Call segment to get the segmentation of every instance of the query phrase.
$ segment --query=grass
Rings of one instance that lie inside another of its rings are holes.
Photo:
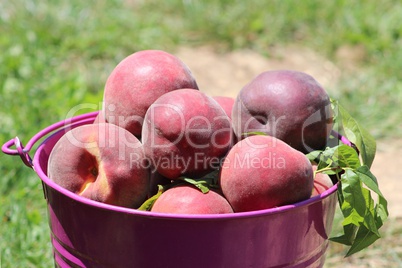
[[[401,124],[402,114],[395,110],[402,104],[402,30],[399,26],[402,4],[397,0],[305,1],[228,1],[208,0],[204,1],[182,0],[161,1],[107,0],[95,1],[61,0],[53,1],[17,0],[0,2],[0,129],[0,140],[1,144],[17,135],[25,142],[41,129],[57,121],[64,119],[72,107],[84,103],[91,103],[100,107],[103,86],[109,73],[118,62],[129,54],[142,49],[163,49],[173,53],[178,46],[210,45],[221,51],[249,48],[269,57],[271,46],[293,44],[308,47],[336,62],[339,49],[345,46],[360,47],[364,55],[356,62],[359,72],[343,72],[339,84],[327,89],[377,138],[397,137],[402,134]],[[23,166],[19,159],[1,154],[0,159],[1,186],[0,191],[0,221],[0,267],[52,267],[52,260],[45,202],[40,182],[33,171]],[[401,253],[388,246],[383,252],[374,247],[356,258],[362,258],[368,255],[385,256],[396,265],[401,265]],[[401,232],[400,225],[396,224],[387,229],[390,235],[400,237]],[[335,248],[327,260],[336,259],[343,249]],[[391,245],[388,236],[378,245]]]

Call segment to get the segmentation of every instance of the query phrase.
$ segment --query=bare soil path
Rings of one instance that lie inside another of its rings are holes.
[[[326,88],[333,88],[333,84],[336,84],[341,74],[341,70],[344,66],[338,67],[330,61],[318,55],[313,51],[300,47],[272,48],[269,55],[276,55],[273,57],[267,58],[252,51],[244,50],[221,54],[208,47],[196,48],[188,48],[182,47],[175,54],[189,66],[196,78],[199,86],[202,91],[212,96],[217,95],[235,97],[241,88],[258,74],[264,71],[272,69],[292,69],[302,71],[311,75]],[[399,167],[402,167],[402,139],[398,140],[385,140],[377,141],[377,153],[372,167],[372,171],[378,179],[380,187],[389,204],[390,217],[402,217],[402,185],[399,181]],[[345,64],[353,65],[352,61]]]

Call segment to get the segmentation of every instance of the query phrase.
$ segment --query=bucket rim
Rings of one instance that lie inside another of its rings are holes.
[[[100,209],[106,210],[110,210],[127,214],[133,214],[144,217],[177,220],[213,220],[236,219],[255,217],[260,217],[269,214],[284,213],[291,210],[295,210],[304,207],[320,202],[332,195],[337,191],[338,183],[323,192],[308,199],[291,204],[265,209],[252,211],[218,214],[187,214],[165,213],[146,211],[141,211],[137,209],[117,206],[96,201],[80,196],[60,186],[48,178],[44,171],[42,169],[39,162],[39,156],[47,141],[59,132],[64,130],[66,128],[70,128],[73,121],[75,125],[80,123],[87,124],[98,115],[98,111],[86,114],[80,115],[59,122],[53,125],[65,122],[64,126],[65,128],[60,129],[42,141],[35,152],[33,159],[33,168],[36,174],[38,175],[42,182],[54,190],[64,195],[77,202]],[[36,134],[43,137],[49,134],[49,130],[54,128],[49,127]]]

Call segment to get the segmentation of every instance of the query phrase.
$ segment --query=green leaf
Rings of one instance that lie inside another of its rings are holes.
[[[214,170],[203,177],[199,179],[194,179],[186,177],[180,177],[172,182],[166,185],[158,185],[158,192],[153,196],[147,199],[138,209],[144,211],[151,211],[152,207],[155,202],[162,194],[164,192],[174,187],[186,184],[190,184],[196,187],[201,190],[201,192],[205,194],[209,192],[210,188],[214,188],[218,187],[217,183],[219,172],[219,170]]]
[[[328,147],[323,151],[315,151],[311,152],[306,155],[311,161],[318,161],[318,165],[317,169],[319,173],[320,172],[330,175],[334,175],[341,172],[345,168],[349,168],[354,169],[361,166],[358,154],[352,147],[343,144],[333,147]]]
[[[193,185],[202,191],[204,194],[209,192],[210,188],[214,188],[217,187],[217,181],[219,173],[219,170],[216,170],[209,173],[200,179],[193,179],[186,177],[180,177],[172,182],[166,185],[158,185],[158,192],[154,195],[147,199],[138,209],[144,211],[151,211],[152,207],[155,202],[162,194],[164,192],[171,188],[181,185],[185,184],[189,184]]]
[[[379,190],[377,182],[374,175],[369,170],[367,166],[360,166],[353,169],[351,168],[344,169],[338,188],[338,200],[344,219],[342,223],[343,227],[343,234],[339,236],[330,238],[330,240],[350,246],[349,250],[345,256],[349,256],[369,246],[380,238],[379,229],[383,224],[388,215],[387,208],[387,202]],[[375,193],[379,196],[377,204],[370,194]]]
[[[164,191],[164,187],[160,185],[158,185],[158,192],[154,195],[145,201],[138,209],[138,210],[143,211],[149,211],[151,210],[153,205],[155,202],[161,195]]]
[[[335,163],[334,165],[334,161],[333,156],[336,149],[336,148],[327,147],[324,151],[322,151],[319,157],[319,161],[318,163],[317,170],[327,174],[335,174],[337,169]]]
[[[358,252],[374,243],[374,242],[380,238],[376,233],[371,232],[364,227],[366,226],[361,226],[358,230],[354,241],[347,253],[345,257],[348,257],[353,254]]]
[[[337,111],[337,118],[340,118],[341,124],[346,136],[350,142],[356,145],[358,149],[362,159],[364,165],[371,167],[373,161],[375,156],[376,150],[376,143],[374,138],[370,135],[368,131],[359,124],[346,110],[346,109],[336,102],[334,102],[334,107]]]
[[[208,193],[210,189],[209,190],[209,185],[207,181],[205,180],[195,180],[190,178],[184,177],[180,177],[180,179],[195,186],[201,190],[204,194]]]
[[[371,198],[370,191],[365,188],[361,188],[366,200],[367,208],[363,222],[358,227],[357,232],[355,236],[352,244],[346,255],[349,256],[369,246],[381,237],[378,230],[382,225],[382,220],[378,221],[378,219],[376,216],[376,212],[373,199]]]
[[[312,151],[306,154],[306,156],[310,161],[315,162],[319,161],[320,155],[321,155],[323,151],[321,150],[315,150],[317,151]]]
[[[260,131],[256,131],[252,132],[246,132],[241,134],[241,137],[245,138],[245,137],[257,135],[262,135],[266,136],[267,134],[267,133]]]
[[[198,188],[204,193],[208,193],[211,187],[212,188],[218,188],[218,182],[219,170],[215,170],[211,172],[198,179],[194,179],[186,177],[179,177],[178,180],[183,181],[192,185],[193,185]]]
[[[333,155],[337,157],[337,163],[338,167],[355,169],[361,166],[360,160],[358,155],[357,152],[351,147],[343,144],[338,146],[337,146],[335,151]]]
[[[357,175],[351,170],[346,170],[344,174],[341,177],[341,188],[340,186],[342,197],[341,209],[345,219],[343,224],[346,225],[352,223],[358,225],[364,218],[366,207],[366,202],[364,196],[362,192],[362,185]]]
[[[376,177],[370,172],[370,168],[374,159],[376,150],[376,143],[374,139],[337,101],[331,100],[332,106],[334,110],[335,125],[343,131],[346,137],[358,151],[349,146],[335,146],[333,150],[327,150],[322,153],[321,161],[325,161],[325,165],[338,166],[342,174],[338,189],[338,200],[344,219],[342,223],[343,227],[343,234],[339,236],[330,238],[333,241],[345,244],[350,246],[349,250],[345,256],[349,256],[367,247],[380,238],[379,229],[388,216],[387,201],[379,189]],[[371,197],[372,193],[377,195],[377,202]],[[327,170],[323,167],[323,171]]]
[[[362,166],[358,168],[357,167],[356,172],[365,186],[366,186],[372,191],[378,195],[377,207],[376,210],[379,216],[383,222],[387,219],[389,214],[387,209],[388,203],[386,199],[382,193],[381,192],[376,178],[371,172],[367,166]]]
[[[329,240],[335,242],[350,246],[353,244],[353,239],[356,235],[358,228],[356,225],[350,224],[348,225],[344,225],[343,228],[343,234],[339,236],[329,238]]]

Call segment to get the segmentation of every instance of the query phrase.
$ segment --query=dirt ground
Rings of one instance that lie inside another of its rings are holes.
[[[342,71],[346,69],[355,68],[354,62],[358,61],[363,52],[357,48],[351,48],[345,47],[339,50],[338,56],[342,66],[337,66],[330,61],[322,57],[313,51],[302,47],[292,46],[273,48],[268,53],[272,56],[268,58],[252,51],[244,50],[221,54],[208,47],[198,48],[180,48],[175,54],[189,66],[197,80],[200,90],[210,95],[218,95],[235,97],[242,87],[261,72],[272,69],[292,69],[302,71],[311,75],[326,88],[334,88],[333,85],[337,83]],[[377,141],[377,153],[371,170],[378,179],[381,191],[388,201],[390,217],[402,217],[402,210],[400,206],[402,202],[402,184],[398,182],[398,169],[402,164],[402,139],[398,140],[383,140]]]

